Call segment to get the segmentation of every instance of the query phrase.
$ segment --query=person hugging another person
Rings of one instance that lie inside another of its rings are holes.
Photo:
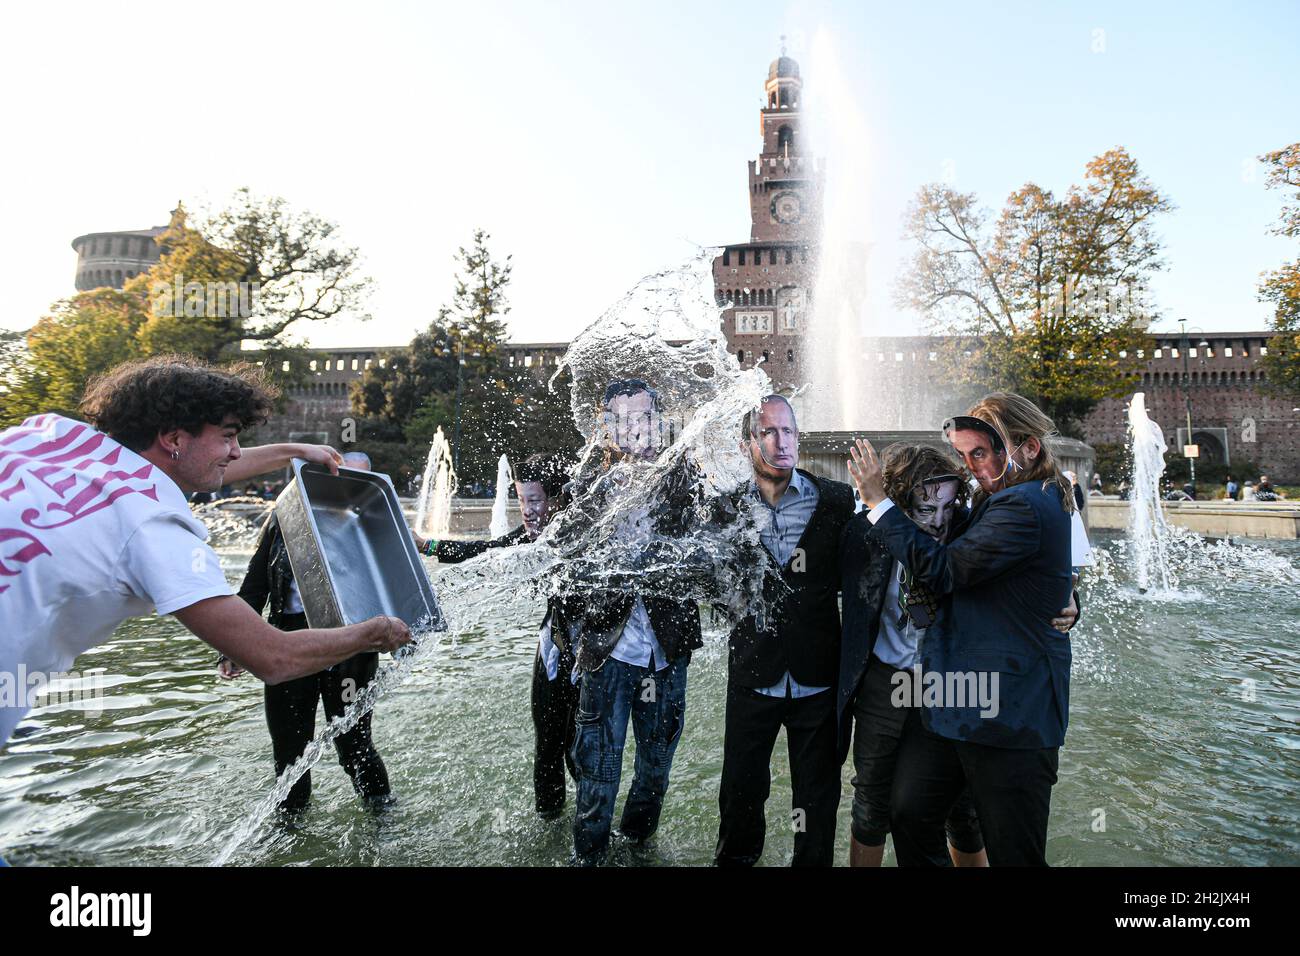
[[[890,822],[899,752],[905,735],[918,733],[922,717],[910,694],[897,694],[899,686],[910,683],[919,655],[919,645],[939,612],[940,599],[887,551],[883,535],[865,511],[857,513],[844,529],[842,551],[844,616],[838,706],[841,746],[846,750],[851,730],[854,767],[849,863],[854,867],[881,866]],[[960,476],[960,468],[947,454],[925,445],[899,443],[884,449],[883,479],[886,493],[922,531],[941,543],[951,541],[964,529],[968,516],[969,489]],[[988,866],[982,834],[969,790],[964,788],[944,823],[952,861],[956,866]]]
[[[921,677],[932,693],[922,699],[923,728],[906,740],[897,770],[907,786],[894,789],[890,824],[899,865],[951,865],[943,834],[943,823],[964,789],[970,788],[991,866],[1045,865],[1051,794],[1068,720],[1071,653],[1069,638],[1052,624],[1072,599],[1071,517],[1075,504],[1069,482],[1062,476],[1046,440],[1055,432],[1053,421],[1027,399],[1012,393],[993,393],[944,425],[943,432],[979,485],[971,517],[960,535],[944,542],[920,529],[889,496],[879,460],[868,442],[858,440],[849,467],[872,523],[889,551],[915,581],[940,598],[939,612],[920,647]],[[924,767],[924,772],[904,773],[907,766]]]

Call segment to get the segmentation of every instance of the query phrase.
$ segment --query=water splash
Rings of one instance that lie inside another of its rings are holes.
[[[1211,540],[1191,530],[1168,522],[1162,502],[1161,491],[1167,445],[1160,426],[1146,415],[1144,392],[1134,393],[1128,407],[1131,478],[1130,520],[1125,543],[1125,558],[1130,567],[1137,596],[1149,600],[1210,600],[1203,592],[1183,590],[1181,582],[1195,578],[1219,579],[1226,584],[1266,580],[1278,584],[1300,584],[1300,572],[1284,557],[1272,551],[1224,539]]]
[[[458,486],[450,446],[439,425],[432,441],[422,477],[415,522],[415,531],[423,537],[438,539],[448,537],[451,513],[451,500]]]
[[[759,532],[767,513],[751,495],[738,494],[751,469],[739,445],[739,421],[772,387],[761,369],[742,370],[722,340],[710,273],[715,250],[703,250],[684,266],[647,277],[573,341],[561,364],[572,376],[571,408],[581,431],[590,436],[567,490],[572,500],[535,541],[506,549],[495,549],[439,573],[436,582],[448,631],[421,635],[414,649],[385,667],[338,719],[331,721],[234,832],[213,863],[226,864],[264,824],[297,781],[319,760],[328,744],[355,725],[381,699],[442,648],[454,648],[459,635],[493,632],[499,623],[492,616],[525,588],[540,597],[591,597],[614,589],[682,601],[706,602],[724,620],[754,607],[762,584]],[[631,459],[612,448],[608,422],[601,413],[604,391],[611,381],[632,378],[644,380],[659,396],[655,453],[646,459]],[[440,490],[453,486],[445,442],[439,431],[430,452],[417,521],[435,525]]]
[[[735,495],[752,471],[740,445],[739,421],[772,387],[762,368],[741,369],[721,335],[711,269],[716,250],[704,249],[683,266],[648,276],[572,341],[555,375],[567,368],[572,378],[571,407],[578,431],[589,436],[569,487],[575,499],[539,539],[554,548],[563,566],[545,585],[552,596],[634,587],[641,595],[708,602],[733,614],[754,597],[762,581],[755,557],[762,516],[750,497]],[[603,410],[605,388],[613,381],[641,379],[658,395],[652,451],[644,461],[619,453]]]
[[[509,506],[509,488],[511,481],[511,467],[507,456],[503,454],[499,459],[497,472],[495,496],[492,510],[489,534],[493,538],[498,538],[508,533],[510,529]]]
[[[442,644],[438,638],[444,633],[427,627],[412,629],[414,649],[389,665],[380,669],[376,676],[340,716],[330,721],[319,735],[310,742],[296,761],[285,769],[272,789],[241,822],[212,861],[212,865],[226,865],[246,842],[272,816],[298,780],[318,762],[329,744],[350,730],[374,708],[375,704],[394,688],[400,685],[414,668],[433,653]]]

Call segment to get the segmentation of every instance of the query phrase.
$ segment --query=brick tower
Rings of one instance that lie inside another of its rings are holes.
[[[747,368],[761,360],[776,386],[795,384],[800,378],[802,342],[816,266],[816,244],[820,233],[823,165],[806,153],[801,127],[801,80],[797,62],[783,54],[771,63],[764,87],[764,105],[760,111],[761,153],[747,164],[751,234],[747,243],[727,245],[712,265],[716,300],[723,307],[722,326],[730,348]]]

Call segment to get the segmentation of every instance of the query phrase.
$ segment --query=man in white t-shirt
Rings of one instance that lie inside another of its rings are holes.
[[[295,456],[337,468],[338,453],[326,445],[280,444],[240,450],[239,430],[265,421],[275,394],[254,366],[220,370],[189,359],[161,357],[122,365],[89,384],[81,409],[93,426],[54,414],[39,415],[0,433],[0,685],[8,683],[9,694],[0,694],[0,747],[6,741],[50,677],[68,669],[77,655],[106,639],[123,620],[152,612],[175,615],[190,631],[270,684],[316,672],[363,651],[390,651],[411,640],[405,623],[384,616],[344,628],[304,630],[288,635],[269,625],[228,587],[203,525],[193,517],[185,496],[282,468]]]

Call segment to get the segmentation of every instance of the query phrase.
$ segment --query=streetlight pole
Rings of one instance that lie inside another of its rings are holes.
[[[457,384],[455,398],[454,411],[453,448],[453,469],[459,473],[460,413],[463,384],[464,344],[463,329],[458,324],[453,326],[457,331]]]
[[[1189,361],[1189,339],[1186,327],[1186,319],[1179,319],[1182,329],[1181,345],[1183,354],[1184,367],[1183,386],[1185,399],[1186,421],[1186,434],[1185,445],[1193,445],[1192,430]],[[1190,482],[1193,487],[1193,496],[1195,493],[1196,478],[1195,473],[1195,458],[1188,457],[1190,472]]]

